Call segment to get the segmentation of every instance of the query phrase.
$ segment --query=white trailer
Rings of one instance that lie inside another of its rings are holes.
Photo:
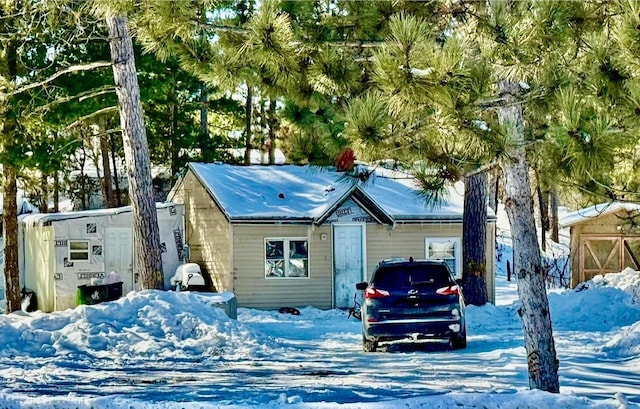
[[[140,289],[139,277],[134,262],[134,238],[132,211],[130,206],[117,208],[59,213],[36,214],[21,216],[19,220],[19,249],[21,285],[35,292],[39,310],[46,312],[57,311],[75,307],[77,287],[81,285],[99,284],[111,271],[117,272],[123,283],[123,294]],[[157,209],[161,246],[165,290],[171,286],[170,280],[179,265],[183,263],[184,249],[184,205],[173,203],[157,203]]]

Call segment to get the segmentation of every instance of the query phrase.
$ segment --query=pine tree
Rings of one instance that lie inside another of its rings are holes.
[[[384,46],[374,55],[375,75],[382,98],[372,98],[380,111],[388,113],[392,127],[385,121],[376,122],[380,115],[352,115],[347,130],[353,127],[362,140],[373,146],[404,153],[405,157],[418,153],[433,168],[439,170],[430,174],[441,179],[458,178],[465,166],[489,159],[488,151],[496,151],[503,171],[514,235],[514,253],[527,256],[516,258],[516,268],[519,273],[519,292],[523,303],[522,314],[529,365],[530,384],[534,388],[557,392],[559,388],[557,374],[557,364],[548,305],[542,274],[528,178],[529,167],[525,146],[525,123],[521,104],[522,90],[519,82],[510,79],[514,73],[504,74],[494,56],[510,58],[501,42],[507,30],[518,30],[514,21],[503,22],[504,15],[477,3],[473,14],[465,15],[467,4],[459,3],[456,18],[450,20],[445,30],[434,22],[404,14],[392,17],[388,37]],[[484,44],[481,36],[473,36],[488,23],[493,31]],[[485,17],[477,25],[472,21],[458,21],[472,15]],[[486,102],[491,93],[499,91],[494,101]],[[426,186],[438,186],[426,178]],[[478,109],[491,106],[491,111]],[[498,46],[491,47],[496,38]]]

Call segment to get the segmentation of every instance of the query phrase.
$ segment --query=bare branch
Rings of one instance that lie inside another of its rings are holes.
[[[34,83],[29,84],[19,88],[5,95],[8,96],[14,96],[35,88],[45,85],[66,74],[71,73],[83,71],[87,71],[92,70],[98,68],[111,66],[113,64],[110,62],[103,61],[89,64],[76,65],[70,66],[62,70],[55,73],[42,81]]]
[[[483,165],[478,168],[464,174],[466,175],[463,176],[467,177],[489,171],[498,166],[498,162],[497,161],[493,161],[493,162]]]
[[[87,99],[96,97],[102,95],[112,93],[116,90],[114,86],[105,86],[97,90],[93,90],[78,94],[56,99],[56,100],[44,105],[42,105],[33,110],[33,112],[39,112],[44,111],[54,106],[76,99],[81,102]]]
[[[81,118],[66,126],[65,129],[68,130],[81,124],[87,120],[100,115],[106,113],[113,111],[117,111],[118,107],[116,106],[109,106],[111,107],[106,107],[96,111],[92,113],[82,117]]]
[[[93,135],[96,137],[100,137],[109,135],[113,133],[118,133],[122,132],[122,128],[118,127],[119,128],[112,128],[96,134]]]

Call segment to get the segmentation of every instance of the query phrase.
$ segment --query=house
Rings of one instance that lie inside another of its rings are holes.
[[[134,237],[132,207],[128,207],[61,213],[53,213],[26,215],[19,218],[19,266],[22,285],[35,292],[39,309],[46,312],[75,307],[77,286],[91,284],[103,279],[112,271],[116,271],[122,280],[123,294],[139,288],[138,277],[134,263],[133,244]],[[156,203],[162,251],[162,257],[165,289],[170,287],[170,280],[183,258],[184,211],[182,205],[174,203]]]
[[[638,217],[640,213],[640,204],[624,202],[610,202],[591,206],[567,214],[558,222],[562,227],[570,228],[571,280],[571,288],[598,275],[621,271],[627,267],[640,271],[640,227]]]
[[[284,306],[313,306],[319,308],[345,308],[353,305],[356,283],[365,280],[380,260],[394,257],[441,258],[446,259],[457,276],[461,278],[463,196],[461,192],[452,188],[448,199],[438,205],[428,205],[417,193],[413,178],[407,173],[378,169],[364,182],[341,173],[318,167],[289,165],[275,166],[237,166],[222,164],[190,163],[169,194],[169,199],[185,205],[185,243],[189,246],[190,261],[198,263],[218,291],[234,291],[239,306],[272,310]],[[490,299],[494,301],[494,267],[495,217],[492,212],[487,221],[487,282]]]

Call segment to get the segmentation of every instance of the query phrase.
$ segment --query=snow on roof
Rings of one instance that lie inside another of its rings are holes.
[[[398,220],[462,219],[463,207],[463,195],[455,189],[450,189],[448,198],[437,205],[428,205],[423,198],[418,195],[418,189],[413,180],[406,173],[394,176],[389,173],[376,170],[375,176],[366,182],[360,182],[353,178],[349,178],[343,173],[321,167],[292,165],[272,166],[238,166],[216,163],[211,164],[199,163],[190,163],[189,167],[230,219],[272,219],[317,220],[340,204],[355,189],[360,189],[380,207],[382,211]]]
[[[637,203],[621,202],[614,201],[616,202],[610,202],[598,204],[575,211],[567,214],[562,218],[560,219],[559,224],[563,227],[569,227],[603,215],[618,212],[619,210],[634,211],[640,210],[640,204]]]
[[[19,217],[19,222],[28,226],[34,226],[38,224],[44,224],[48,222],[53,222],[57,221],[74,219],[86,217],[95,217],[115,215],[132,211],[132,206],[122,206],[124,207],[101,209],[89,210],[66,212],[30,214]],[[178,205],[176,203],[170,202],[161,203],[157,202],[156,205],[156,209],[160,209]]]

